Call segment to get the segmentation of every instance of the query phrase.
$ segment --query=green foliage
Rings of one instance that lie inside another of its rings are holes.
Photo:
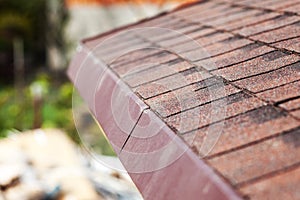
[[[8,43],[12,41],[12,38],[19,37],[24,39],[26,48],[32,52],[37,52],[44,51],[46,39],[46,25],[47,27],[46,9],[47,7],[46,0],[0,0],[0,31],[2,43],[5,41]]]
[[[12,49],[13,40],[19,39],[24,41],[25,66],[26,81],[31,78],[34,69],[38,67],[46,66],[46,46],[58,46],[63,53],[66,46],[63,36],[63,28],[67,20],[67,13],[63,5],[64,0],[0,0],[0,54],[7,58],[3,65],[6,69],[13,66],[13,47]],[[5,137],[11,132],[22,131],[33,128],[34,116],[34,100],[33,96],[37,97],[42,96],[42,106],[40,110],[42,121],[42,128],[59,128],[65,130],[74,141],[80,144],[80,140],[73,122],[72,101],[73,85],[67,81],[55,80],[47,74],[39,74],[24,88],[22,92],[18,91],[11,85],[0,85],[0,138]],[[98,152],[100,152],[110,155],[114,154],[104,136],[94,134],[93,144],[89,145]],[[14,80],[10,77],[2,76],[0,80],[3,79]],[[99,128],[92,133],[99,132]]]
[[[18,99],[19,94],[17,94],[16,90],[11,86],[0,87],[0,138],[6,137],[11,132],[22,131],[32,129],[34,116],[32,87],[35,85],[39,85],[42,89],[43,100],[42,113],[42,128],[58,128],[63,130],[78,144],[81,142],[74,124],[72,109],[72,104],[73,86],[70,82],[56,83],[51,77],[46,74],[39,74],[24,90],[23,98]],[[96,152],[108,155],[115,155],[109,144],[104,136],[99,134],[93,134],[93,142],[88,145]],[[86,127],[87,132],[100,133],[99,128],[93,124]]]
[[[67,12],[64,6],[64,0],[50,0],[52,1],[44,0],[0,0],[0,52],[10,53],[12,50],[12,42],[14,38],[21,38],[24,42],[25,54],[30,57],[30,61],[35,64],[44,65],[46,56],[46,46],[53,45],[59,46],[63,51],[65,48],[65,44],[63,34],[64,27],[67,21]],[[52,11],[50,5],[56,2],[57,6],[56,10]],[[55,20],[52,19],[54,15]]]
[[[70,132],[74,132],[75,129],[71,126],[72,122],[71,105],[71,100],[72,92],[70,92],[72,87],[71,83],[67,82],[59,85],[57,90],[57,85],[51,84],[51,80],[50,77],[44,74],[41,74],[28,86],[24,89],[23,96],[18,100],[19,96],[12,86],[5,86],[1,88],[0,93],[0,123],[0,137],[5,137],[12,127],[13,128],[19,130],[24,130],[32,128],[33,118],[34,113],[33,110],[33,101],[32,86],[37,85],[41,85],[43,92],[42,94],[43,98],[42,114],[43,122],[42,127],[60,127],[65,128],[66,131]]]

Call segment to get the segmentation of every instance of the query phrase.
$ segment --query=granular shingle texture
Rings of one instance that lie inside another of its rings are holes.
[[[115,79],[123,83],[141,102],[136,104],[143,109],[142,113],[136,123],[139,124],[150,116],[157,116],[158,124],[166,125],[173,134],[177,134],[199,159],[205,161],[216,173],[239,197],[247,199],[300,199],[300,26],[300,0],[244,0],[240,1],[230,0],[207,0],[185,6],[174,11],[83,41],[82,47],[105,66],[107,70],[114,74]],[[168,139],[164,136],[143,141],[129,136],[120,151],[122,161],[122,149],[136,149],[143,151],[168,144]],[[132,176],[141,192],[149,199],[160,198],[157,186],[151,189],[145,187],[146,182],[151,180],[152,175]],[[172,193],[173,182],[168,179],[170,186],[162,189]],[[174,171],[160,173],[161,178]],[[187,176],[193,176],[193,172],[185,172]],[[162,131],[162,134],[169,134],[169,131]],[[137,116],[140,111],[132,111]],[[132,133],[139,132],[134,127]],[[178,176],[178,180],[187,180]]]

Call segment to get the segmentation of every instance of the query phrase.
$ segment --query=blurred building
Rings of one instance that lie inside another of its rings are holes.
[[[144,18],[151,17],[161,12],[169,10],[187,1],[171,0],[132,0],[128,1],[124,0],[65,0],[65,4],[66,4],[69,11],[69,21],[67,26],[66,31],[67,38],[72,45],[70,45],[69,57],[71,55],[77,44],[80,39],[104,32],[115,28],[121,26],[131,23],[136,22]]]

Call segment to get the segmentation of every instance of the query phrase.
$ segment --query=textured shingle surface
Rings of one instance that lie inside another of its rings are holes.
[[[230,0],[211,0],[197,3],[140,23],[84,41],[83,45],[103,62],[144,102],[153,113],[188,145],[200,159],[204,159],[222,178],[235,188],[237,193],[246,198],[255,199],[300,199],[299,187],[300,165],[300,58],[300,0],[244,0],[240,1]],[[163,137],[144,143],[131,137],[125,145],[125,149],[131,149],[140,143],[141,149],[165,145]],[[141,28],[150,26],[171,29],[180,33],[163,30],[159,33],[150,29],[129,32],[119,37],[115,37],[105,44],[105,39],[131,28]],[[218,139],[212,149],[203,158],[203,145],[209,136],[218,133]],[[135,181],[143,183],[143,178],[139,177]],[[102,40],[101,48],[96,48]],[[148,191],[144,186],[141,190]],[[183,38],[182,34],[189,36]]]

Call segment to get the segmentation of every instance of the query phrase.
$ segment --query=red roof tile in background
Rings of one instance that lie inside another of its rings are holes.
[[[140,165],[146,168],[156,160],[139,160],[138,156],[127,154],[131,151],[144,152],[165,146],[174,137],[177,142],[173,153],[180,148],[188,147],[188,151],[184,153],[181,158],[167,167],[156,171],[144,173],[129,173],[146,199],[197,199],[232,199],[236,198],[265,199],[300,199],[299,187],[300,165],[300,53],[300,0],[244,0],[240,1],[230,0],[209,0],[186,6],[169,13],[89,39],[83,41],[81,46],[99,61],[104,62],[106,70],[121,83],[117,86],[126,88],[142,108],[135,125],[127,134],[119,130],[111,131],[115,124],[112,119],[97,116],[112,143],[117,138],[123,146],[119,148],[120,157],[127,170]],[[70,77],[74,82],[83,54],[78,52],[69,70]],[[127,101],[125,96],[120,95],[117,100],[110,96],[104,96],[99,93],[99,110],[102,101],[107,104],[114,99],[121,104]],[[135,136],[146,132],[148,137],[158,127],[163,127],[157,136],[144,139]],[[128,31],[132,28],[142,28],[147,26],[164,28],[160,33],[149,29],[132,32]],[[141,129],[146,120],[154,121],[153,129]],[[216,142],[211,151],[207,153],[203,145]],[[112,116],[108,105],[100,115]],[[206,192],[197,186],[212,185]],[[219,140],[206,140],[215,135]],[[104,42],[109,36],[114,36],[109,42]],[[100,48],[96,48],[100,41],[104,41]],[[123,30],[129,32],[118,37]],[[126,118],[120,126],[125,126]],[[75,83],[79,90],[83,88]],[[124,134],[130,135],[124,140]],[[171,29],[178,32],[167,31]]]

